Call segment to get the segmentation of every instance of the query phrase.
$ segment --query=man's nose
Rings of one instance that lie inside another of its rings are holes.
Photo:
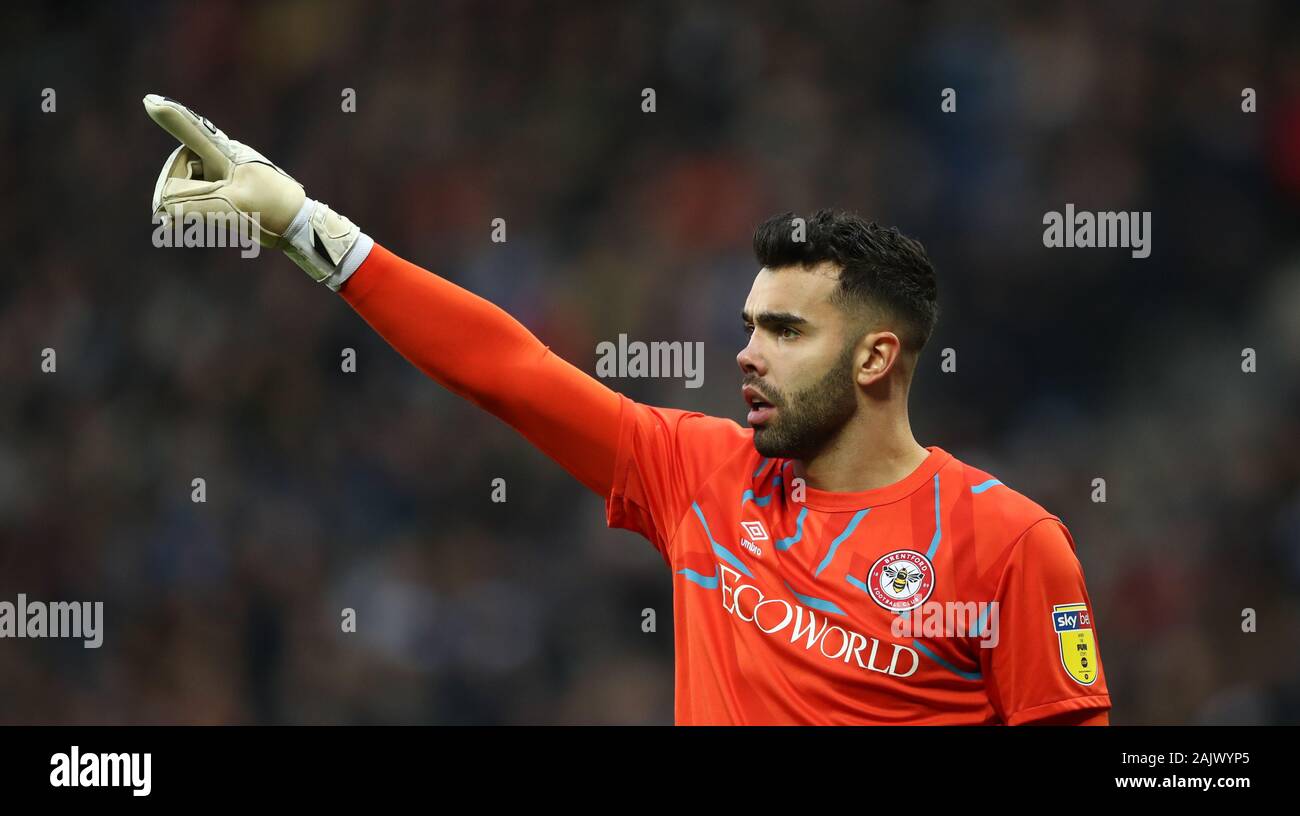
[[[748,375],[752,374],[760,377],[765,376],[767,371],[765,361],[755,348],[754,335],[750,335],[750,342],[739,352],[736,359],[743,374]]]

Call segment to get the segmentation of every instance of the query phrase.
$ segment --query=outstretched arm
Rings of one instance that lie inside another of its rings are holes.
[[[448,389],[501,418],[601,497],[609,496],[618,443],[621,400],[618,394],[554,354],[519,322],[495,305],[376,245],[339,290],[343,297],[388,343],[416,367]]]
[[[175,100],[150,93],[143,100],[147,114],[181,143],[166,160],[155,185],[152,206],[155,215],[188,220],[214,215],[233,216],[252,229],[261,245],[282,250],[313,279],[341,292],[354,309],[404,357],[447,388],[503,419],[595,492],[607,498],[612,486],[624,398],[559,358],[514,319],[494,305],[380,248],[348,219],[307,196],[299,183],[259,152],[228,137],[211,122]]]

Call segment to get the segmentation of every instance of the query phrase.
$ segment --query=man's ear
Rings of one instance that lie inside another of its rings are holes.
[[[879,382],[898,366],[905,364],[902,358],[902,345],[898,336],[892,331],[873,331],[864,334],[858,344],[855,355],[855,380],[860,386],[867,387]]]

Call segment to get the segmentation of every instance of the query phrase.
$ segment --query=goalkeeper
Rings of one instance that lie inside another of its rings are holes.
[[[798,226],[787,213],[758,226],[753,243],[759,269],[740,316],[749,339],[737,357],[748,428],[726,419],[636,403],[567,363],[500,308],[391,253],[329,207],[307,197],[300,183],[175,100],[151,94],[143,100],[149,116],[181,142],[165,163],[152,195],[155,216],[236,215],[258,225],[261,244],[282,250],[313,279],[335,291],[406,359],[441,385],[502,419],[605,501],[608,525],[636,531],[650,541],[671,569],[674,595],[675,721],[684,724],[1106,724],[1110,703],[1091,606],[1073,539],[1058,516],[938,447],[918,445],[910,429],[907,400],[918,358],[939,316],[934,271],[920,243],[849,214],[822,210]],[[954,608],[975,612],[953,629],[914,625]]]

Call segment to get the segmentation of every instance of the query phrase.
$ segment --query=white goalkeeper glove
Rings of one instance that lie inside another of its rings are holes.
[[[237,214],[255,233],[262,246],[281,249],[314,279],[337,291],[371,251],[374,242],[354,224],[322,203],[306,198],[303,186],[257,151],[228,137],[208,120],[177,101],[151,93],[142,100],[150,117],[181,142],[165,163],[155,185],[152,202],[154,215],[179,219],[191,213]]]

